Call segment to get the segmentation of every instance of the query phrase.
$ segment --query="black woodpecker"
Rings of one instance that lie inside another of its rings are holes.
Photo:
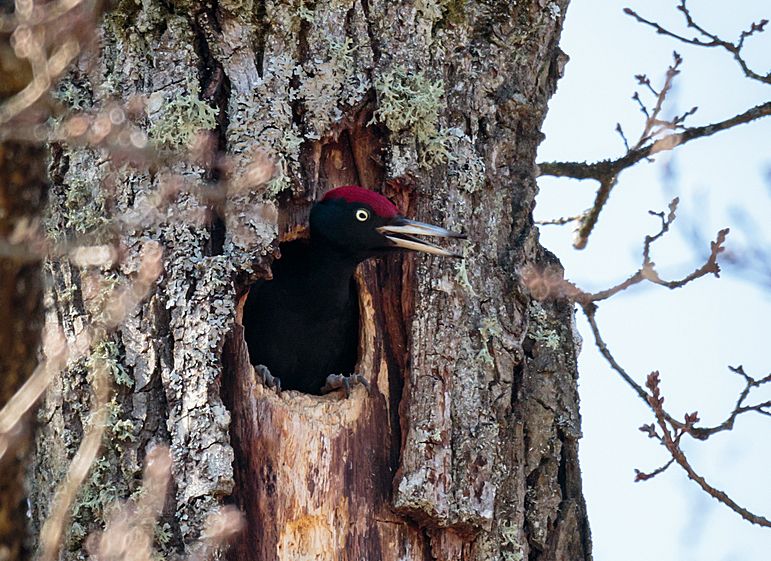
[[[282,257],[273,263],[273,280],[259,281],[251,286],[244,309],[243,322],[250,359],[260,377],[268,386],[317,394],[343,387],[348,395],[351,383],[361,383],[369,389],[369,384],[364,377],[353,372],[357,356],[359,313],[354,274],[357,265],[367,259],[402,250],[413,250],[444,256],[461,257],[414,235],[460,238],[465,236],[433,225],[410,220],[400,215],[396,206],[382,195],[357,186],[346,186],[330,190],[310,211],[310,243],[293,242],[282,247]]]

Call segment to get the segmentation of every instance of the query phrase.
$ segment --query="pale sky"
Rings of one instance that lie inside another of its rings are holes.
[[[654,419],[650,411],[600,357],[580,312],[578,326],[584,338],[579,380],[584,431],[580,452],[596,561],[768,561],[771,557],[771,530],[753,526],[703,492],[676,466],[651,481],[634,483],[634,468],[651,471],[669,459],[666,450],[637,430]],[[683,30],[676,0],[641,0],[625,3],[602,0],[574,0],[567,12],[562,47],[572,58],[549,109],[539,160],[595,160],[622,155],[624,148],[614,126],[620,121],[630,141],[636,140],[643,118],[631,96],[637,87],[634,75],[644,73],[658,86],[675,49],[685,58],[671,100],[678,113],[697,104],[699,109],[689,122],[693,127],[726,118],[767,100],[771,87],[746,80],[728,52],[690,47],[655,33],[621,12],[627,6],[674,29]],[[585,251],[571,249],[572,227],[541,227],[541,242],[560,257],[569,278],[588,290],[611,286],[639,268],[643,236],[657,232],[658,221],[646,212],[664,210],[673,196],[680,196],[679,217],[671,233],[653,248],[653,258],[664,277],[681,278],[702,263],[709,247],[695,248],[688,242],[687,230],[695,225],[711,238],[718,229],[729,226],[728,248],[744,241],[735,208],[748,211],[771,244],[771,117],[688,145],[624,173]],[[597,317],[608,344],[618,360],[642,384],[650,370],[660,370],[667,409],[677,416],[697,409],[705,424],[720,422],[730,412],[743,383],[726,366],[743,364],[748,373],[759,378],[771,372],[771,292],[741,278],[744,274],[725,265],[721,279],[703,278],[676,292],[652,286],[636,287],[600,306]],[[695,469],[742,505],[763,516],[771,517],[771,418],[744,415],[732,430],[700,443],[686,439],[684,448]],[[753,21],[771,17],[771,6],[762,0],[729,3],[707,0],[693,3],[693,13],[703,25],[733,40]],[[591,206],[597,183],[542,178],[536,213],[537,220],[575,214]],[[771,69],[771,29],[748,41],[746,58],[759,74]],[[771,399],[770,388],[757,394],[757,402]],[[675,172],[674,180],[666,181],[666,164]]]

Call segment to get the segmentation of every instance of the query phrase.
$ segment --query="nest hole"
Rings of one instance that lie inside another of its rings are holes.
[[[350,345],[351,353],[344,358],[345,367],[343,373],[347,374],[356,373],[364,375],[373,387],[377,381],[374,368],[375,346],[377,342],[375,319],[372,296],[367,285],[366,276],[372,274],[371,268],[364,264],[357,269],[352,282],[352,293],[356,300],[358,312],[356,319],[355,341]],[[246,349],[245,331],[243,317],[249,291],[256,282],[272,282],[267,279],[257,279],[254,283],[241,285],[236,292],[240,295],[236,306],[236,325],[240,328],[232,335],[241,338],[240,344]],[[285,256],[301,250],[310,243],[306,231],[295,231],[279,244],[279,255]],[[303,392],[299,390],[288,389],[289,397],[295,392],[306,395],[319,396],[319,392]],[[247,351],[245,359],[248,364],[241,365],[242,368],[251,368],[254,364]],[[281,261],[281,257],[274,260],[271,268]],[[331,392],[335,394],[340,392]]]

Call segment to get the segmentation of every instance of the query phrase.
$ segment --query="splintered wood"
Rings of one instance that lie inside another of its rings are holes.
[[[356,369],[372,383],[371,395],[361,386],[356,386],[347,400],[341,391],[320,397],[289,391],[278,394],[256,381],[243,339],[243,328],[238,324],[223,353],[228,358],[223,383],[224,394],[233,415],[231,431],[235,453],[236,501],[247,517],[247,528],[235,545],[232,558],[241,561],[274,560],[304,560],[417,559],[423,557],[424,536],[418,527],[395,514],[389,506],[391,486],[400,444],[398,429],[391,424],[394,418],[386,357],[380,350],[371,294],[364,288],[360,292],[362,318],[360,359]]]

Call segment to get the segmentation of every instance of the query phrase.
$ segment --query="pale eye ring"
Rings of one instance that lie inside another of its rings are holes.
[[[356,210],[355,215],[356,219],[361,222],[364,222],[368,220],[370,216],[370,214],[368,210],[361,208]]]

